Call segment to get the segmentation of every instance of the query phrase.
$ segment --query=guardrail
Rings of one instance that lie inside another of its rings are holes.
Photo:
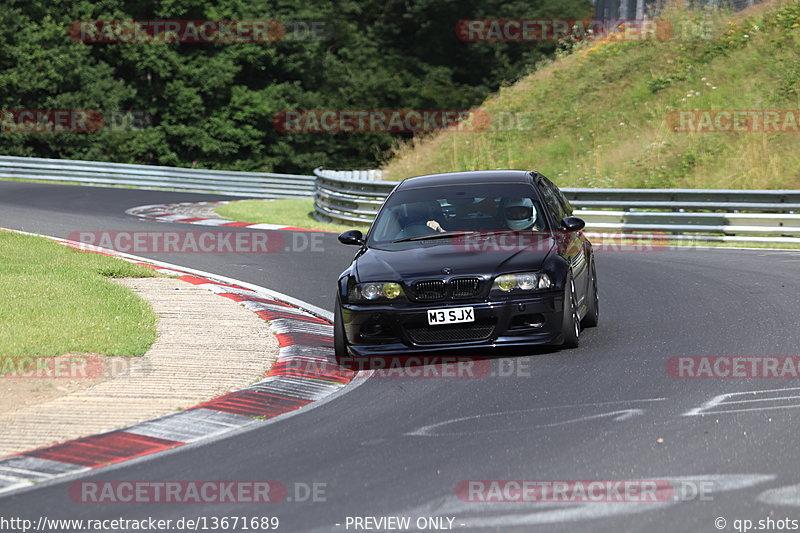
[[[354,178],[353,175],[366,175],[361,173],[366,171],[334,171],[318,168],[313,171],[316,176],[315,191],[315,213],[322,218],[341,223],[350,223],[369,224],[377,213],[384,200],[399,182],[379,181],[380,172],[372,172],[373,179],[368,180]]]
[[[0,178],[19,178],[33,180],[40,180],[74,182],[108,186],[119,186],[146,189],[164,189],[264,198],[311,197],[314,193],[314,176],[252,172],[227,171],[85,161],[5,156],[0,156]]]
[[[601,20],[615,20],[622,23],[624,19],[634,19],[651,18],[661,12],[666,7],[667,2],[663,0],[658,0],[654,2],[643,0],[595,0],[595,18]],[[692,3],[694,8],[715,9],[725,8],[738,11],[762,2],[764,0],[727,0],[723,2],[719,0],[700,0]]]
[[[575,216],[585,219],[588,232],[649,233],[665,233],[673,240],[771,242],[800,243],[800,190],[652,189],[606,189],[562,188],[575,210]],[[399,182],[354,179],[351,171],[333,171],[319,167],[313,172],[316,176],[315,211],[320,218],[346,224],[370,224],[384,199]]]

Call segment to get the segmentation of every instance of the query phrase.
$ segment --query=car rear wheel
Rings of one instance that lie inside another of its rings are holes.
[[[594,327],[598,325],[599,315],[599,299],[597,285],[597,279],[594,259],[592,259],[591,268],[591,288],[592,292],[589,300],[587,312],[581,323],[581,327]]]
[[[565,285],[564,305],[562,325],[562,331],[564,338],[562,346],[566,348],[574,348],[579,346],[580,327],[580,318],[578,313],[577,300],[575,289],[574,281],[571,274],[567,278]]]

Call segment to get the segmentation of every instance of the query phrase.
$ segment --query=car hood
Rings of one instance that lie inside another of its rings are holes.
[[[407,248],[389,250],[370,248],[358,257],[355,264],[358,281],[389,281],[441,276],[444,268],[450,269],[449,275],[490,275],[500,272],[538,270],[555,245],[555,241],[548,234],[505,241],[488,237],[465,240],[444,240],[440,242],[428,241],[423,245],[417,245]]]

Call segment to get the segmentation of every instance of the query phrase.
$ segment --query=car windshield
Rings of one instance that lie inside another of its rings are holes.
[[[395,192],[389,199],[372,226],[368,239],[369,245],[438,237],[443,238],[465,232],[532,231],[542,231],[547,229],[546,217],[531,187],[523,184],[512,184],[482,183],[469,185],[424,187]]]

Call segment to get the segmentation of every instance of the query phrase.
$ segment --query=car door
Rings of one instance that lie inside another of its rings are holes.
[[[536,183],[540,193],[552,214],[553,219],[551,222],[556,230],[556,237],[559,253],[570,263],[576,290],[579,307],[584,305],[589,294],[591,281],[588,268],[588,258],[586,252],[585,236],[583,231],[568,232],[563,229],[562,219],[572,215],[572,208],[568,201],[557,187],[545,177],[540,175]]]

